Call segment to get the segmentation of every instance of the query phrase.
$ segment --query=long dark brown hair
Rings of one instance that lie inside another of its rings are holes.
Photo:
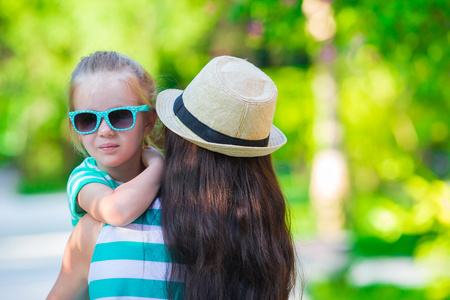
[[[261,157],[232,157],[209,151],[189,142],[167,129],[165,146],[166,170],[161,192],[162,210],[162,225],[165,242],[172,256],[172,261],[184,264],[173,264],[171,279],[182,277],[185,282],[185,300],[255,299],[287,299],[295,281],[295,252],[289,228],[288,214],[284,197],[280,189],[272,164],[270,155]]]

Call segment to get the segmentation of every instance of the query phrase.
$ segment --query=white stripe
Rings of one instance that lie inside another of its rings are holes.
[[[154,202],[151,207],[153,209],[161,209],[161,203],[159,198],[156,198]]]
[[[150,225],[132,224],[122,227],[108,226],[104,226],[101,232],[97,242],[98,244],[103,243],[107,243],[121,241],[125,241],[142,242],[149,243],[164,244],[164,240],[160,226]]]
[[[166,263],[150,261],[124,260],[108,260],[106,261],[99,261],[91,263],[88,278],[88,282],[105,279],[118,278],[123,278],[144,279],[166,281],[166,272],[170,269],[171,263]]]

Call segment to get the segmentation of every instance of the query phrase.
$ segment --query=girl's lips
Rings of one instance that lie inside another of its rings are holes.
[[[114,144],[104,144],[100,146],[99,145],[99,149],[103,151],[104,152],[111,152],[115,150],[115,149],[119,147],[118,145]]]

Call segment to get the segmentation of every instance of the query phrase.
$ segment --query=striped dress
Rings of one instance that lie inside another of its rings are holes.
[[[101,299],[106,300],[119,299],[123,300],[152,299],[168,299],[168,283],[167,279],[170,272],[171,264],[170,257],[165,247],[161,229],[160,200],[156,199],[148,211],[131,224],[121,227],[106,225],[102,229],[97,241],[92,258],[88,279],[90,299]],[[173,299],[182,299],[183,283],[175,281],[172,285]]]

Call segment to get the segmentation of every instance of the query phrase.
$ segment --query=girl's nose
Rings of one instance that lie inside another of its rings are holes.
[[[108,125],[104,118],[102,118],[98,130],[98,135],[106,137],[114,135],[115,131]]]

